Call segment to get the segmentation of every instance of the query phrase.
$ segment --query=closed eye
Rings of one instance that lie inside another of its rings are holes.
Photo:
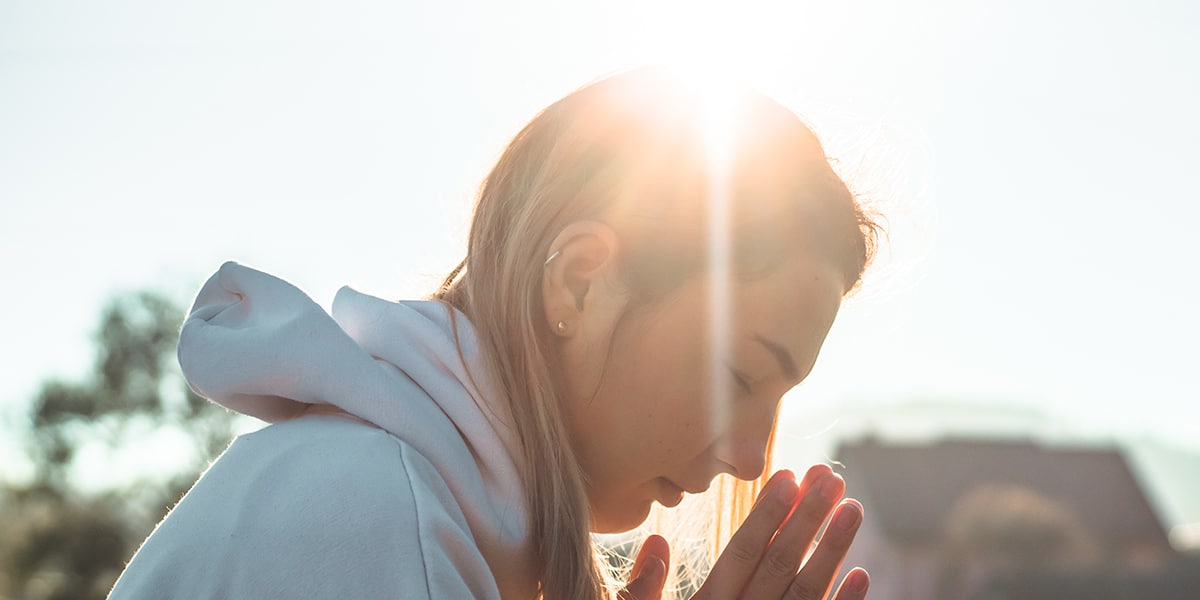
[[[750,394],[751,392],[751,387],[748,378],[740,372],[731,368],[730,371],[734,380],[745,393]]]

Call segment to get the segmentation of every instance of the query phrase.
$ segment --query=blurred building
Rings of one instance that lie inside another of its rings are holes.
[[[861,500],[868,515],[845,564],[866,566],[872,574],[872,600],[952,600],[982,598],[1163,598],[1143,593],[1158,584],[1185,594],[1178,598],[1200,598],[1200,563],[1188,562],[1173,550],[1161,522],[1121,451],[1112,447],[1045,446],[1025,441],[955,439],[928,444],[885,443],[870,437],[840,445],[835,457],[847,482],[847,494]]]

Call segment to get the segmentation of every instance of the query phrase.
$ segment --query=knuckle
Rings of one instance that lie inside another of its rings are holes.
[[[799,566],[796,558],[783,552],[775,551],[767,554],[763,561],[762,566],[766,574],[772,577],[794,577]]]
[[[824,595],[825,590],[816,588],[803,582],[795,581],[788,589],[784,597],[785,600],[820,600]]]
[[[758,560],[760,549],[753,546],[753,545],[740,540],[731,540],[730,544],[726,548],[725,555],[737,562],[751,564],[755,563]]]

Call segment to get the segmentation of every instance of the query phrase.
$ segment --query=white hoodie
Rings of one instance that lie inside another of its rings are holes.
[[[520,453],[509,415],[481,369],[475,335],[466,317],[437,302],[389,302],[344,288],[336,295],[332,318],[299,289],[275,277],[228,262],[202,287],[180,334],[178,357],[189,384],[198,393],[232,409],[276,424],[237,438],[147,539],[112,590],[110,598],[529,598],[535,594],[529,524],[518,460]],[[367,422],[327,415],[292,419],[312,405],[333,405]]]

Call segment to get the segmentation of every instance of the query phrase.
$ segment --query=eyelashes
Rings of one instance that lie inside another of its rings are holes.
[[[752,392],[750,382],[746,376],[736,369],[730,368],[730,370],[732,377],[737,384],[746,394],[750,394]]]

